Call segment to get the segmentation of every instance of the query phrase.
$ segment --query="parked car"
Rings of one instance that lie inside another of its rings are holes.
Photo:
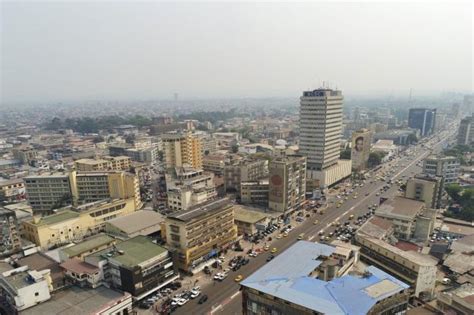
[[[199,304],[203,304],[204,303],[208,300],[208,296],[207,295],[203,295],[203,297],[202,295],[198,302]]]

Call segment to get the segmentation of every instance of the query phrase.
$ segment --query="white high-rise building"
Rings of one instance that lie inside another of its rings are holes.
[[[343,178],[351,174],[351,160],[339,160],[340,154],[340,143],[342,130],[343,108],[343,96],[341,91],[323,88],[310,91],[304,91],[300,99],[300,134],[299,153],[307,158],[308,179],[318,181],[315,185],[325,188],[333,184]]]
[[[342,130],[342,119],[343,97],[341,91],[326,89],[318,89],[313,91],[305,91],[300,99],[300,153],[307,157],[308,170],[322,170],[336,164],[340,154],[340,142]]]

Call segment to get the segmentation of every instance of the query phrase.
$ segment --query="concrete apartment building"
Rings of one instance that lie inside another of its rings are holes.
[[[221,154],[208,154],[210,155],[205,155],[203,158],[203,168],[205,171],[209,171],[214,173],[217,174],[223,174],[225,165],[225,155]]]
[[[458,178],[460,166],[460,162],[456,157],[450,156],[438,156],[432,155],[423,160],[423,173],[432,176],[439,176],[443,177],[444,185],[458,182]]]
[[[102,171],[111,171],[109,170],[118,171],[128,171],[131,167],[131,161],[130,157],[126,156],[118,156],[114,157],[110,156],[105,156],[100,159],[79,159],[74,162],[75,170],[79,172]]]
[[[20,179],[14,179],[2,181],[0,181],[0,201],[14,202],[16,201],[23,200],[25,197],[25,187],[23,179],[19,178]]]
[[[237,227],[238,235],[245,235],[250,236],[256,234],[258,231],[266,229],[270,221],[269,217],[266,213],[259,211],[254,211],[244,207],[240,205],[234,205],[234,221]]]
[[[178,278],[173,268],[172,258],[168,250],[152,242],[152,240],[144,236],[137,236],[122,242],[119,242],[113,246],[85,257],[84,263],[99,271],[99,282],[107,283],[110,287],[128,292],[138,300],[155,291]],[[80,281],[80,277],[75,277],[74,281]]]
[[[8,256],[12,254],[21,250],[22,245],[20,233],[20,228],[19,223],[16,216],[15,211],[0,207],[0,257]]]
[[[211,173],[205,172],[189,167],[176,167],[168,172],[165,176],[167,189],[167,198],[168,208],[178,211],[189,209],[191,207],[211,200],[217,198],[217,193],[213,179],[214,175]]]
[[[311,91],[304,91],[300,99],[300,133],[299,154],[307,157],[308,179],[318,181],[318,185],[324,189],[330,186],[351,174],[351,161],[347,160],[339,160],[340,152],[340,142],[342,131],[342,122],[343,96],[341,91],[328,89],[319,89]]]
[[[222,198],[208,203],[193,207],[189,209],[171,214],[165,219],[164,228],[161,233],[165,236],[169,250],[173,253],[175,265],[182,270],[191,273],[197,272],[203,268],[205,263],[210,259],[217,256],[220,252],[233,244],[237,237],[237,227],[234,222],[234,211],[232,203],[226,198]]]
[[[243,204],[249,204],[264,206],[268,206],[269,198],[269,179],[259,179],[261,180],[241,182],[240,189],[240,202]]]
[[[277,158],[272,160],[269,165],[269,200],[268,207],[273,211],[284,213],[295,211],[305,201],[306,187],[306,158],[299,156],[289,156],[284,158]]]
[[[86,237],[93,235],[105,230],[105,223],[111,219],[129,214],[136,211],[135,201],[133,197],[128,199],[119,199],[99,201],[75,207],[70,206],[57,210],[57,213],[41,217],[34,217],[33,220],[22,222],[24,237],[39,246],[44,250],[48,249],[52,247],[80,241]]]
[[[203,155],[201,139],[188,132],[185,133],[172,132],[161,135],[162,142],[166,164],[166,169],[177,167],[181,167],[187,165],[197,169],[202,169],[202,159]]]
[[[255,181],[268,176],[268,168],[269,162],[265,159],[253,159],[249,158],[247,159],[242,159],[224,167],[224,184],[226,192],[235,192],[240,193],[240,187],[242,182]]]
[[[28,266],[25,266],[3,272],[0,276],[0,297],[3,303],[6,303],[13,312],[17,313],[24,310],[46,301],[50,299],[51,279],[49,274],[49,270],[44,270],[40,272],[35,270],[29,270]]]
[[[94,235],[72,246],[67,247],[59,249],[59,256],[61,263],[69,259],[78,259],[84,261],[85,257],[94,253],[102,250],[112,246],[117,243],[116,239],[104,233],[99,233],[101,234]]]
[[[406,185],[405,197],[419,201],[425,202],[425,207],[430,208],[437,209],[441,208],[441,200],[442,194],[443,178],[438,176],[434,177],[422,174],[413,176],[413,178],[409,178]]]
[[[462,119],[459,126],[457,140],[457,144],[464,145],[470,145],[474,144],[474,113],[472,116]]]
[[[404,314],[408,307],[408,291],[409,286],[381,270],[371,266],[367,268],[364,274],[358,275],[350,275],[346,274],[339,277],[333,277],[328,281],[320,279],[322,267],[325,263],[336,251],[336,247],[323,244],[304,241],[299,241],[280,254],[241,282],[242,294],[242,306],[244,315],[270,314],[300,315],[329,314],[333,315],[354,314]],[[337,265],[344,264],[344,260],[340,259]]]
[[[135,207],[139,209],[142,205],[140,194],[138,179],[136,175],[122,171],[109,171],[89,172],[79,173],[75,171],[70,172],[54,173],[48,173],[37,175],[28,176],[24,178],[27,195],[29,203],[35,213],[50,214],[52,210],[68,205],[75,205],[97,201],[110,198],[114,199],[119,198],[126,199],[131,198],[135,198]]]
[[[465,315],[474,314],[474,284],[469,282],[457,287],[441,291],[437,298],[437,304],[438,308],[446,314],[456,314]]]
[[[367,263],[376,266],[407,283],[412,287],[412,293],[419,298],[421,294],[430,297],[434,294],[434,290],[436,282],[437,260],[428,255],[424,255],[414,251],[404,251],[382,240],[358,232],[355,237],[355,244],[360,247],[360,251],[361,259]]]
[[[406,240],[416,239],[422,241],[427,241],[434,228],[435,216],[436,212],[426,208],[423,202],[401,197],[395,197],[395,198],[387,200],[379,206],[375,213],[376,217],[384,218],[392,223],[394,228],[394,236],[399,239]]]

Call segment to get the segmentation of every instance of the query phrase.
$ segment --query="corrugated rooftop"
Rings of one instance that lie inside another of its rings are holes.
[[[326,282],[309,276],[311,272],[321,264],[321,256],[329,256],[335,251],[334,247],[322,244],[303,241],[299,241],[241,282],[242,286],[254,289],[315,311],[320,313],[333,315],[344,314],[366,314],[378,301],[408,288],[409,286],[379,269],[372,267],[367,268],[369,275],[365,277],[359,277],[348,275]]]

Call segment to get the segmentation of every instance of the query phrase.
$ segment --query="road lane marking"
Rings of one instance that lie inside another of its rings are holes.
[[[233,299],[240,294],[240,291],[237,291],[237,292],[233,294],[230,298],[231,299]]]
[[[214,308],[214,306],[210,312],[210,314],[212,314],[222,308],[222,304],[219,304],[218,306]]]

